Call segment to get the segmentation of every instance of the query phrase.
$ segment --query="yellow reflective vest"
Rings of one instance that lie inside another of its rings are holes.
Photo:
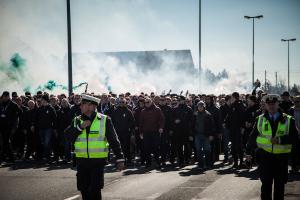
[[[107,117],[108,116],[97,113],[92,123],[91,124],[89,134],[86,133],[86,129],[83,129],[82,132],[77,138],[74,145],[75,147],[75,153],[76,157],[81,158],[106,158],[108,157],[109,149],[109,145],[107,141],[106,134],[106,121]],[[74,126],[76,126],[76,118],[74,121]],[[80,118],[80,123],[84,123],[83,122]]]
[[[258,120],[257,127],[259,134],[256,140],[258,147],[270,153],[277,154],[290,153],[291,151],[292,145],[290,144],[273,144],[271,143],[272,135],[272,130],[270,122],[264,117],[264,113],[258,117]],[[289,134],[289,130],[290,126],[291,116],[287,115],[288,114],[283,114],[284,122],[279,121],[275,137],[279,138],[279,142],[281,137]]]

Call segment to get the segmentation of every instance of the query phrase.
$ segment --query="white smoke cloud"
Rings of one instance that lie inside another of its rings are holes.
[[[210,93],[230,93],[234,91],[246,92],[245,74],[229,73],[229,79],[214,83],[204,77],[201,78],[201,90],[199,90],[199,79],[193,74],[176,70],[172,66],[174,61],[163,58],[164,64],[160,70],[155,70],[145,74],[140,72],[134,63],[130,63],[125,66],[121,66],[117,58],[113,57],[99,58],[90,52],[124,51],[135,50],[182,49],[191,49],[195,57],[197,53],[197,45],[195,45],[194,35],[187,34],[174,24],[171,20],[160,18],[152,8],[148,5],[149,1],[144,0],[134,1],[101,1],[91,0],[87,2],[73,0],[72,5],[72,30],[73,52],[80,52],[84,54],[73,64],[73,79],[74,85],[85,81],[89,83],[89,90],[97,93],[108,92],[108,84],[114,92],[127,92],[138,93],[142,91],[159,93],[171,89],[175,92],[184,91]],[[52,79],[60,84],[67,85],[67,63],[65,58],[67,46],[66,29],[66,8],[65,1],[55,0],[45,2],[37,0],[17,1],[1,0],[0,5],[0,61],[7,64],[11,56],[17,52],[26,59],[27,71],[27,78],[21,82],[8,82],[0,86],[0,90],[12,90],[21,92],[27,83],[34,89]],[[0,71],[0,78],[4,81],[5,75]],[[85,88],[82,88],[74,92],[83,92]],[[63,92],[58,89],[54,93]],[[140,28],[141,24],[147,28]]]

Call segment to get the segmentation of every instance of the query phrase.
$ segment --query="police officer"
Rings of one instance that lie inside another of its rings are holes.
[[[247,153],[249,153],[256,145],[258,148],[258,158],[260,179],[262,183],[261,190],[261,199],[272,199],[272,186],[274,181],[274,199],[284,199],[284,189],[288,176],[288,157],[292,147],[292,143],[297,136],[297,130],[295,124],[295,120],[290,116],[282,112],[279,108],[280,95],[265,95],[262,100],[266,103],[266,110],[264,114],[260,115],[257,119],[247,145]],[[247,161],[252,158],[248,155],[247,155]]]
[[[102,199],[101,190],[104,185],[104,167],[106,163],[109,152],[109,144],[116,155],[117,169],[121,171],[124,167],[124,157],[121,148],[120,143],[112,123],[111,119],[107,116],[95,111],[100,101],[99,99],[89,95],[82,94],[82,101],[80,107],[82,114],[79,116],[75,117],[71,125],[65,130],[66,138],[74,143],[77,162],[77,189],[81,192],[83,200],[96,200]]]

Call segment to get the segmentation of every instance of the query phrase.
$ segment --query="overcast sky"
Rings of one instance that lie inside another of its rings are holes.
[[[255,15],[262,14],[265,18],[255,21],[255,55],[256,77],[262,79],[265,69],[270,80],[274,81],[276,70],[282,79],[287,77],[287,44],[280,41],[281,38],[297,38],[296,42],[291,43],[290,48],[291,83],[295,82],[300,85],[300,0],[202,0],[202,66],[217,72],[225,68],[231,71],[237,70],[249,73],[248,79],[251,80],[252,58],[252,22],[243,18],[244,15]],[[198,65],[199,0],[194,0],[71,0],[73,52],[127,51],[175,49],[191,49],[196,68]],[[60,64],[65,57],[67,49],[66,14],[66,4],[64,0],[0,0],[0,57],[1,61],[7,61],[14,52],[19,52],[39,70],[43,71],[43,67],[47,66],[48,62]],[[63,61],[63,66],[57,67],[62,71],[59,76],[67,76],[67,64]],[[49,74],[56,74],[57,72],[49,70]],[[45,66],[40,66],[41,61]]]

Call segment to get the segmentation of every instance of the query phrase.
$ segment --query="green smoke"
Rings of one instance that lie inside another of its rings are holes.
[[[59,84],[53,80],[49,80],[46,84],[42,85],[41,85],[35,90],[38,91],[40,90],[43,91],[47,90],[52,91],[56,89],[68,90],[68,87],[61,84]],[[87,82],[83,82],[75,86],[73,86],[73,90],[76,90],[82,86],[87,84]]]
[[[10,63],[8,64],[0,63],[0,71],[5,75],[1,78],[0,83],[2,85],[8,85],[8,84],[17,82],[19,84],[23,86],[25,85],[25,86],[24,90],[29,88],[30,83],[29,85],[30,80],[26,74],[26,72],[25,74],[27,68],[26,65],[26,61],[24,58],[23,59],[19,53],[15,53],[10,59]]]
[[[12,56],[9,63],[7,64],[0,62],[0,70],[1,74],[0,79],[0,85],[3,86],[8,85],[12,83],[18,83],[18,85],[22,86],[24,92],[36,92],[40,90],[42,91],[49,90],[47,91],[52,91],[56,89],[68,90],[68,87],[64,85],[58,83],[53,80],[50,80],[44,84],[40,85],[36,89],[32,88],[32,81],[27,72],[26,59],[25,59],[18,53],[16,53],[12,55]],[[76,90],[81,87],[88,84],[87,82],[82,82],[72,88],[74,89],[72,90]],[[4,76],[1,75],[3,74]]]
[[[73,90],[75,90],[81,87],[81,86],[89,84],[87,82],[83,82],[77,85],[78,86],[73,86]]]
[[[21,57],[18,53],[15,53],[10,60],[11,61],[11,65],[14,69],[19,70],[23,70],[24,65],[25,67],[26,61],[26,60]]]

